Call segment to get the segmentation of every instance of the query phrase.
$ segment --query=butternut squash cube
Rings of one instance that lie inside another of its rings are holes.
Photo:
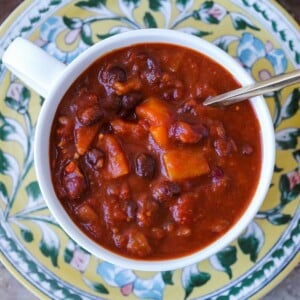
[[[162,149],[166,149],[168,144],[169,139],[168,134],[168,128],[165,126],[151,126],[150,129],[151,136],[152,136],[156,144]]]
[[[81,155],[84,155],[87,150],[92,142],[97,133],[99,128],[99,124],[94,124],[96,125],[88,126],[82,126],[75,129],[75,143],[77,152]]]
[[[171,150],[167,152],[163,155],[163,158],[168,177],[172,180],[181,180],[189,178],[200,176],[209,173],[210,169],[206,159],[200,149],[174,149],[176,150]]]
[[[109,178],[116,178],[120,177],[129,173],[129,164],[125,154],[121,147],[121,146],[118,141],[113,135],[107,134],[100,137],[100,145],[106,153],[107,157],[107,166],[106,164],[107,169],[107,173]]]
[[[144,119],[148,121],[150,125],[159,126],[170,122],[170,112],[166,104],[165,104],[160,100],[159,99],[154,97],[150,97],[143,103],[136,108],[136,112],[139,118],[140,118]]]

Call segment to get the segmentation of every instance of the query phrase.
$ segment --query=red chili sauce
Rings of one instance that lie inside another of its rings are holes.
[[[249,204],[257,186],[261,167],[261,153],[260,130],[254,110],[248,101],[226,107],[205,107],[201,104],[206,98],[239,87],[235,79],[222,67],[207,57],[186,48],[164,44],[141,44],[111,52],[95,61],[76,81],[69,89],[60,103],[53,122],[50,143],[50,160],[53,183],[58,197],[70,216],[82,231],[105,248],[127,257],[147,259],[168,259],[190,254],[210,244],[227,231],[239,218]]]

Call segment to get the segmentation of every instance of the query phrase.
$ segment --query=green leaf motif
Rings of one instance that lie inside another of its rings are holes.
[[[159,11],[162,6],[162,0],[149,0],[149,8],[154,11]]]
[[[201,31],[199,30],[192,33],[192,34],[196,36],[201,38],[208,35],[210,35],[213,33],[206,31]]]
[[[288,174],[282,174],[279,181],[279,189],[281,193],[281,197],[280,200],[283,205],[285,205],[290,202],[296,199],[300,194],[300,184],[295,184],[291,189],[290,185],[290,181],[288,176],[286,175]],[[297,170],[293,172],[298,172]]]
[[[214,1],[206,1],[202,4],[201,9],[206,9],[207,10],[212,8],[214,4]]]
[[[87,1],[80,1],[75,4],[75,6],[82,7],[82,8],[86,7],[93,8],[98,8],[103,5],[104,6],[106,6],[106,0],[89,0]]]
[[[205,284],[210,280],[211,276],[209,273],[199,271],[196,264],[192,265],[184,268],[182,272],[182,283],[185,290],[185,299],[190,295],[195,287],[197,287],[201,286]]]
[[[274,225],[283,225],[288,223],[292,218],[292,216],[290,215],[278,213],[276,214],[272,214],[267,216],[267,218],[270,223]]]
[[[160,274],[162,274],[162,278],[165,284],[168,285],[174,285],[173,278],[173,272],[171,271],[165,271]]]
[[[15,158],[11,155],[2,151],[2,149],[0,149],[0,174],[10,176],[13,182],[13,189],[14,189],[17,183],[18,178],[19,174],[19,166]]]
[[[297,139],[300,135],[300,129],[298,128],[286,128],[275,133],[276,143],[276,145],[277,149],[282,150],[296,149],[298,143]]]
[[[232,273],[231,267],[237,260],[237,251],[236,247],[232,246],[228,246],[221,251],[211,257],[210,260],[211,263],[214,268],[221,271],[226,272],[230,279],[231,279],[233,274]]]
[[[23,127],[15,120],[12,118],[5,117],[0,111],[0,140],[5,141],[14,141],[20,144],[23,149],[23,153],[27,153],[28,148],[27,139],[28,139],[25,132]]]
[[[88,280],[87,278],[83,277],[84,282],[91,288],[96,292],[103,294],[109,294],[109,292],[107,288],[101,283],[96,282]]]
[[[233,25],[236,30],[243,30],[247,28],[253,29],[254,30],[259,31],[260,29],[254,25],[253,24],[248,18],[241,14],[231,12],[230,15]]]
[[[42,238],[39,244],[39,248],[43,255],[50,258],[53,266],[58,268],[58,259],[60,243],[59,239],[55,232],[52,231],[48,226],[48,225],[41,222],[37,222],[40,227],[42,231]]]
[[[294,150],[293,155],[294,158],[298,163],[300,166],[300,149],[295,151]]]
[[[153,16],[150,12],[146,12],[143,19],[144,21],[145,27],[150,28],[157,28],[157,24],[154,17]]]
[[[281,115],[282,119],[288,119],[295,115],[299,109],[300,94],[300,90],[297,88],[293,90],[293,91],[288,97],[282,108]]]
[[[27,195],[33,202],[38,201],[39,201],[41,197],[41,193],[39,185],[37,181],[34,181],[32,182],[26,186],[26,191]]]
[[[16,97],[19,97],[17,99],[11,96],[12,95],[7,95],[5,98],[5,102],[8,107],[16,111],[21,114],[25,114],[27,112],[29,103],[31,96],[30,90],[27,88],[23,86],[21,89],[20,94]],[[11,88],[18,86],[21,86],[18,84],[13,84],[12,83]]]
[[[33,233],[28,229],[26,229],[22,228],[21,231],[21,235],[25,242],[29,243],[33,241],[34,239]]]
[[[84,24],[81,31],[81,35],[82,41],[86,44],[90,46],[94,44],[93,40],[92,39],[92,32],[91,28],[89,24]]]
[[[264,243],[264,235],[262,229],[254,222],[252,222],[247,228],[245,232],[238,239],[238,244],[243,253],[247,255],[250,255],[250,260],[254,263],[257,259],[259,252],[262,247]]]
[[[0,196],[6,205],[8,202],[8,194],[7,189],[5,185],[1,180],[0,183]]]
[[[70,18],[66,16],[63,16],[63,21],[64,23],[70,30],[79,29],[83,26],[83,21],[81,19],[77,18]]]
[[[180,12],[181,12],[185,11],[189,9],[193,3],[193,0],[176,0],[176,6]]]
[[[215,45],[225,51],[228,52],[228,49],[231,43],[237,41],[238,39],[238,37],[231,35],[225,35],[216,39],[214,42]]]
[[[133,7],[135,8],[139,6],[140,0],[122,0],[122,1],[125,5],[129,7]]]

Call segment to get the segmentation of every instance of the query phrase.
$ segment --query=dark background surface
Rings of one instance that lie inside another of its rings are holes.
[[[13,277],[4,267],[0,262],[0,299],[7,300],[33,300],[37,298],[29,292],[19,283]],[[300,264],[294,271],[265,297],[261,300],[293,300],[300,299]],[[294,17],[296,21],[300,24],[300,0],[278,0],[279,3]],[[17,0],[0,0],[0,24],[4,21],[7,16],[23,1]]]

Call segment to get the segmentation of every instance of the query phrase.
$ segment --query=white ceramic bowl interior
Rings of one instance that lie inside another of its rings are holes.
[[[247,85],[254,81],[237,62],[227,54],[212,44],[197,37],[179,32],[161,29],[145,29],[120,34],[104,40],[93,46],[86,51],[65,68],[50,90],[40,113],[36,130],[34,155],[37,175],[41,190],[51,212],[68,235],[83,247],[97,257],[125,268],[148,271],[158,271],[175,269],[198,262],[207,258],[231,243],[246,227],[254,218],[267,193],[273,172],[275,150],[273,124],[268,109],[262,97],[257,97],[251,100],[260,124],[262,144],[262,168],[258,185],[254,196],[248,208],[232,228],[220,238],[202,250],[187,256],[175,259],[152,261],[130,259],[111,252],[97,244],[83,233],[71,219],[61,204],[54,191],[52,184],[49,160],[49,138],[53,119],[58,105],[66,91],[78,76],[97,59],[108,52],[134,44],[147,43],[163,43],[174,44],[190,48],[206,55],[216,61],[231,73],[241,85]]]

